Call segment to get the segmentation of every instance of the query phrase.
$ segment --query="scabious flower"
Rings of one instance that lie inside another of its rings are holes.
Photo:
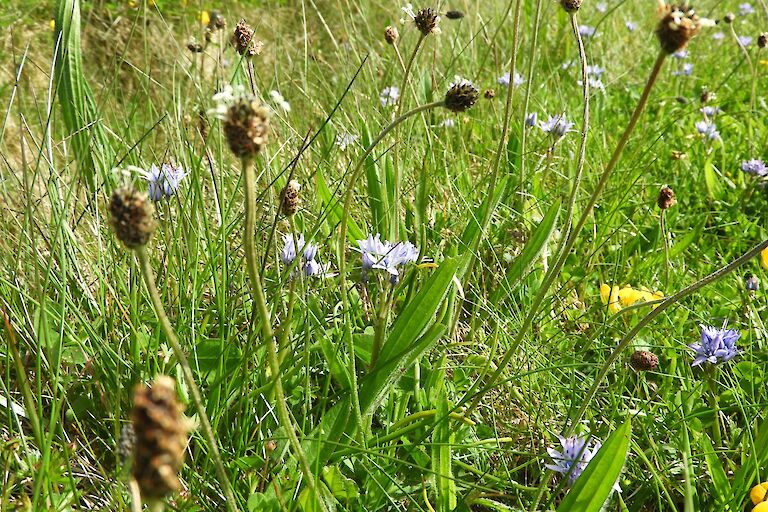
[[[740,36],[736,39],[738,39],[739,46],[740,45],[744,47],[748,47],[752,44],[753,38],[749,36]]]
[[[148,192],[150,199],[156,202],[165,197],[171,197],[176,193],[182,181],[187,175],[183,168],[170,163],[164,163],[159,167],[153,163],[148,171],[143,171],[142,176],[148,183]]]
[[[511,81],[510,78],[510,73],[506,72],[501,76],[497,79],[497,83],[505,87],[509,87],[510,81],[515,88],[525,83],[525,79],[519,73],[515,72],[514,77]]]
[[[411,242],[401,242],[393,243],[389,241],[381,241],[381,234],[376,234],[375,236],[371,235],[365,240],[358,240],[358,244],[362,257],[362,273],[363,281],[367,283],[367,275],[370,270],[374,269],[385,270],[390,274],[390,282],[396,285],[399,281],[399,267],[408,263],[416,262],[420,251]]]
[[[692,73],[694,65],[690,63],[687,62],[683,64],[682,68],[672,73],[673,76],[690,76]]]
[[[695,351],[696,356],[691,366],[698,366],[705,362],[715,364],[728,361],[735,357],[739,352],[735,345],[740,336],[740,331],[732,329],[726,329],[724,325],[721,329],[701,324],[702,329],[700,342],[689,345],[689,348]]]
[[[751,14],[753,14],[755,11],[753,7],[750,3],[741,3],[739,6],[739,10],[741,15],[744,16]]]
[[[335,143],[341,151],[345,151],[346,149],[357,141],[358,137],[359,136],[345,132],[337,134],[336,138]]]
[[[720,135],[716,125],[712,122],[708,120],[699,121],[694,124],[697,130],[701,135],[710,140],[716,140],[720,138]]]
[[[562,448],[562,452],[553,448],[548,448],[547,451],[555,464],[546,464],[546,468],[568,476],[569,486],[573,485],[586,468],[588,464],[596,454],[601,446],[601,442],[592,440],[588,437],[573,436],[567,437],[558,436],[560,444]],[[620,486],[616,482],[614,489],[621,493]]]
[[[752,159],[741,162],[741,170],[746,173],[751,174],[762,177],[768,175],[768,167],[762,160],[756,159]]]
[[[398,87],[391,86],[383,89],[380,94],[379,97],[381,104],[383,107],[395,105],[399,98],[399,91]]]
[[[719,107],[709,106],[705,106],[701,108],[700,107],[700,111],[706,118],[711,118],[715,116],[721,112],[721,108]]]
[[[281,260],[286,267],[290,267],[296,258],[298,253],[302,253],[302,261],[299,262],[299,267],[305,276],[330,277],[330,264],[320,264],[316,259],[318,248],[318,244],[313,243],[305,244],[304,234],[299,234],[294,241],[293,234],[286,234],[283,238],[284,245],[281,254]],[[291,273],[291,278],[298,274],[298,268]]]
[[[596,32],[596,28],[586,25],[581,25],[578,27],[579,33],[581,36],[586,38],[590,38],[594,36]]]
[[[557,139],[560,139],[567,133],[571,131],[575,123],[568,122],[564,113],[556,116],[550,116],[548,120],[541,124],[541,130],[552,135]]]
[[[689,49],[685,48],[680,50],[673,53],[672,56],[678,59],[686,59],[688,56],[688,50]]]
[[[525,121],[525,125],[528,127],[532,127],[536,126],[538,118],[538,114],[535,112],[527,115]]]
[[[626,20],[625,25],[628,31],[633,32],[637,29],[638,26],[637,23],[636,23],[632,21],[627,21]]]

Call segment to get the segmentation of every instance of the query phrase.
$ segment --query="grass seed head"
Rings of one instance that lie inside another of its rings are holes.
[[[245,19],[241,19],[236,26],[232,35],[231,42],[239,54],[248,58],[261,54],[263,46],[262,42],[254,38],[254,31],[248,24]]]
[[[560,2],[563,9],[570,13],[577,12],[580,8],[583,0],[561,0]]]
[[[414,23],[424,36],[434,33],[439,33],[439,29],[438,25],[440,20],[439,16],[435,10],[431,8],[422,8],[414,15]]]
[[[703,19],[698,16],[693,9],[685,5],[677,5],[665,4],[660,10],[661,18],[656,29],[656,34],[661,46],[662,50],[668,54],[672,54],[685,48],[691,39],[697,35],[703,26],[713,24],[710,20]]]
[[[111,224],[117,237],[127,248],[132,249],[145,245],[149,240],[156,226],[154,218],[154,208],[150,201],[147,193],[138,191],[132,187],[123,187],[118,189],[112,194],[110,204]]]
[[[467,80],[460,80],[450,86],[445,98],[445,107],[454,112],[464,112],[473,106],[479,98],[479,90],[472,83]]]
[[[392,26],[387,26],[384,33],[384,37],[386,42],[391,45],[394,45],[397,41],[399,37],[399,33],[396,27]]]
[[[240,158],[252,157],[259,153],[266,141],[269,130],[269,110],[260,104],[256,97],[238,97],[229,107],[223,128],[226,139],[230,148],[235,155]]]
[[[668,186],[663,186],[660,190],[657,200],[657,204],[661,210],[665,210],[676,204],[676,197],[674,191]]]
[[[639,350],[633,353],[630,360],[631,366],[637,371],[653,371],[658,367],[659,361],[658,357],[651,352]]]
[[[298,181],[292,179],[281,192],[281,210],[284,216],[289,216],[293,215],[298,211],[300,200],[299,192],[301,187]]]
[[[158,376],[150,387],[140,384],[135,389],[132,419],[136,437],[132,473],[140,488],[142,497],[149,500],[156,500],[181,489],[181,484],[178,474],[183,464],[184,452],[187,445],[188,420],[183,416],[183,408],[177,400],[174,380],[166,376]]]

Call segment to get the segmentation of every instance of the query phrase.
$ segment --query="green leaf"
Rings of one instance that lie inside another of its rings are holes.
[[[337,198],[335,198],[327,186],[322,174],[319,170],[316,175],[317,185],[317,191],[323,204],[323,208],[328,210],[330,219],[334,225],[340,223],[343,215],[343,203]],[[365,238],[365,236],[362,231],[353,219],[350,216],[347,220],[347,235],[348,241],[352,244],[356,244],[356,241]]]
[[[717,496],[717,502],[721,503],[731,495],[731,487],[723,467],[707,434],[700,435],[700,450],[703,452]]]
[[[670,259],[674,258],[681,254],[693,243],[699,239],[706,223],[702,222],[695,229],[679,239],[675,244],[670,247],[669,254]]]
[[[542,220],[531,235],[529,240],[522,251],[509,267],[506,273],[504,280],[496,290],[492,297],[492,303],[495,305],[507,298],[524,276],[527,270],[540,255],[554,230],[561,206],[559,201],[550,207]]]
[[[355,482],[351,479],[343,475],[337,466],[328,466],[323,468],[322,472],[322,476],[332,495],[339,500],[347,500],[359,497],[359,491]]]
[[[380,171],[372,153],[367,158],[365,162],[365,168],[367,183],[368,200],[372,218],[372,224],[377,232],[383,233],[387,232],[388,222],[387,217],[388,207],[386,173]],[[369,147],[372,141],[367,127],[367,123],[363,120],[361,123],[361,128],[363,147]]]
[[[629,418],[624,424],[611,434],[595,455],[586,468],[576,481],[570,491],[557,509],[558,512],[599,512],[610,494],[614,485],[621,473],[626,459],[631,435],[631,424]]]
[[[734,476],[732,488],[732,499],[730,503],[731,508],[735,510],[740,509],[740,505],[756,480],[759,470],[766,464],[768,464],[768,420],[764,420],[760,425],[756,436],[746,435],[743,445],[742,452],[746,457],[743,461],[740,467]]]
[[[452,471],[452,445],[454,441],[450,426],[450,422],[446,419],[450,408],[445,393],[444,380],[441,380],[438,389],[439,394],[437,398],[438,403],[437,412],[435,416],[435,424],[432,436],[432,468],[435,476],[437,495],[438,510],[445,511],[455,510],[457,503],[455,480]],[[441,367],[444,367],[445,359],[444,358]]]
[[[280,511],[280,504],[277,498],[273,496],[267,496],[262,493],[255,493],[248,497],[247,506],[249,512],[276,512]]]
[[[477,237],[481,236],[482,230],[480,224],[484,217],[486,208],[486,200],[484,199],[479,207],[477,207],[470,217],[469,223],[462,234],[460,246],[465,250],[470,248]],[[497,209],[504,195],[508,180],[504,176],[499,182],[495,189],[491,208],[492,212]],[[490,222],[492,215],[488,217]],[[483,226],[484,230],[487,226]]]
[[[718,199],[722,198],[723,192],[723,188],[720,182],[719,172],[715,167],[710,156],[705,163],[704,168],[704,176],[707,193],[711,199]]]

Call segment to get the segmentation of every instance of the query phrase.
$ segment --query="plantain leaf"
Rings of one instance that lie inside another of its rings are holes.
[[[557,512],[599,512],[612,491],[613,486],[620,475],[626,459],[631,435],[631,424],[629,418],[624,424],[611,434],[589,463],[587,467],[577,480],[558,508]]]

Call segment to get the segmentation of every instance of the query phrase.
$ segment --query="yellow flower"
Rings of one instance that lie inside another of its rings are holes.
[[[645,299],[642,291],[636,290],[627,285],[618,292],[619,299],[621,303],[624,307],[630,306],[637,302]]]
[[[49,22],[49,26],[51,31],[54,31],[56,26],[55,24],[55,20],[53,19],[52,18]]]
[[[761,250],[760,256],[761,262],[762,267],[766,270],[768,270],[768,248]]]
[[[132,9],[134,9],[138,7],[138,3],[134,0],[128,0],[128,7]]]
[[[621,310],[622,307],[620,303],[619,292],[618,286],[609,287],[609,285],[602,283],[600,289],[600,293],[602,302],[609,305],[609,311],[614,314]]]
[[[764,482],[753,487],[750,493],[750,497],[754,505],[756,505],[764,500],[766,493],[768,490],[768,482]]]
[[[199,17],[200,20],[202,24],[203,25],[207,26],[210,22],[210,15],[208,11],[204,10],[200,12]]]

